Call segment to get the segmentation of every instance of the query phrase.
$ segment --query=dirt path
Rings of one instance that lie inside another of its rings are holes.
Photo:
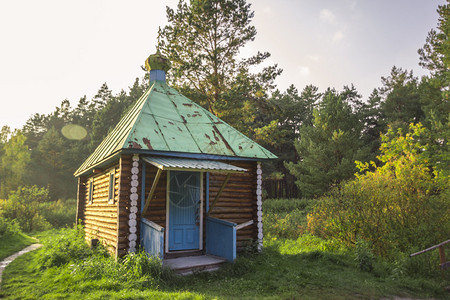
[[[28,252],[32,251],[41,247],[43,245],[41,244],[33,244],[12,255],[6,258],[0,262],[0,286],[1,288],[2,274],[7,265],[13,261],[16,258]]]

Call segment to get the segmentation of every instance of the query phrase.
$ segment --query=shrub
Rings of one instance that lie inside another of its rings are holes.
[[[49,200],[48,189],[44,188],[39,188],[34,185],[32,186],[20,187],[15,191],[11,192],[8,200],[4,202],[2,208],[4,217],[10,220],[16,219],[23,231],[28,232],[36,230],[44,230],[50,228],[50,225],[40,213],[40,205]]]
[[[357,241],[357,237],[370,242],[370,246],[375,254],[387,257],[394,257],[398,251],[405,253],[411,252],[414,247],[422,249],[443,241],[450,235],[450,219],[449,186],[448,177],[443,179],[442,174],[434,172],[433,168],[429,164],[425,154],[427,146],[419,143],[421,133],[423,129],[420,125],[411,125],[411,131],[405,137],[400,133],[392,138],[393,132],[388,133],[391,137],[385,136],[381,147],[382,155],[378,158],[385,164],[379,168],[373,163],[374,171],[363,174],[359,174],[355,180],[343,184],[321,199],[308,216],[308,229],[313,233],[326,238],[334,238],[344,242],[347,246],[354,247]],[[359,164],[359,168],[363,171],[368,171],[369,164]]]
[[[306,229],[306,215],[314,200],[308,199],[268,199],[263,202],[263,217],[264,231],[266,236],[297,239],[299,235],[303,234]]]
[[[4,217],[10,220],[17,220],[23,231],[27,232],[48,229],[52,227],[59,228],[66,226],[73,226],[76,216],[76,199],[49,201],[49,193],[48,189],[35,186],[27,186],[19,188],[10,194],[8,200],[2,201],[0,204]]]
[[[299,236],[304,233],[306,227],[305,219],[306,221],[306,213],[297,209],[296,209],[291,212],[286,214],[273,214],[265,213],[263,221],[265,234],[270,237],[271,236],[282,238],[288,238],[295,239]]]
[[[10,221],[0,216],[0,239],[4,237],[8,237],[15,234],[20,232],[20,228],[18,223],[14,220]]]
[[[374,266],[374,262],[375,258],[372,252],[369,247],[368,243],[364,240],[358,239],[356,243],[356,255],[355,260],[357,263],[361,271],[371,272],[373,270]]]
[[[48,202],[41,203],[39,207],[40,213],[45,219],[49,223],[55,228],[60,228],[68,226],[72,226],[75,222],[76,214],[76,199],[68,199],[66,200],[60,200]]]

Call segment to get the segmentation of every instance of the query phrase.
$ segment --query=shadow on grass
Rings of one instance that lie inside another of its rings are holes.
[[[446,295],[440,284],[434,281],[403,278],[395,280],[384,274],[363,272],[358,269],[352,256],[344,254],[336,254],[320,251],[315,251],[293,254],[281,254],[276,246],[271,246],[264,248],[264,253],[239,257],[234,264],[228,264],[219,271],[212,273],[201,273],[179,278],[164,289],[168,291],[183,290],[203,294],[208,297],[231,298],[259,298],[306,299],[375,299],[392,295],[407,297],[407,296],[445,298]]]
[[[264,253],[240,256],[234,264],[227,264],[219,272],[201,273],[183,277],[171,277],[161,282],[157,287],[151,288],[145,285],[145,280],[125,283],[109,278],[107,274],[99,279],[86,280],[83,274],[74,274],[69,265],[42,270],[36,262],[39,250],[26,254],[9,265],[5,273],[4,291],[0,292],[0,296],[8,296],[8,299],[40,299],[44,297],[55,299],[61,298],[76,299],[208,299],[216,298],[221,299],[233,298],[268,299],[377,299],[393,295],[406,297],[445,298],[446,294],[436,282],[424,280],[394,279],[376,274],[359,271],[352,257],[345,254],[337,254],[320,251],[312,251],[293,254],[281,254],[277,245],[264,248]]]

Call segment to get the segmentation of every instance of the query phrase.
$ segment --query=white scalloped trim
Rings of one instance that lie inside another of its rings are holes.
[[[136,246],[137,234],[136,236],[137,229],[136,225],[138,225],[136,221],[138,208],[137,207],[138,194],[137,193],[137,187],[139,184],[139,175],[138,177],[139,171],[139,155],[135,154],[132,159],[133,160],[131,172],[131,184],[130,193],[131,191],[130,198],[130,205],[131,203],[128,225],[129,223],[129,236],[128,234],[129,245],[128,252],[136,252]]]
[[[262,173],[261,164],[259,161],[257,164],[257,172],[256,170],[257,176],[257,186],[256,190],[257,200],[257,213],[258,221],[257,225],[258,231],[258,251],[261,251],[263,246],[263,234],[262,213]]]

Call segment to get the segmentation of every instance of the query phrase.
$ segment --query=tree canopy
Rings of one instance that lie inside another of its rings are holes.
[[[188,97],[205,107],[228,123],[277,155],[279,160],[264,163],[264,187],[270,197],[286,197],[319,196],[344,181],[352,179],[355,172],[355,160],[370,161],[380,154],[381,136],[389,129],[407,131],[411,123],[421,123],[428,130],[425,138],[431,154],[429,162],[442,166],[442,170],[449,169],[448,138],[450,109],[449,98],[449,4],[438,6],[438,26],[429,32],[424,45],[419,51],[420,65],[430,71],[430,75],[417,78],[411,71],[395,66],[381,78],[381,83],[367,99],[363,99],[351,84],[339,91],[331,87],[323,91],[312,85],[301,87],[292,85],[284,91],[277,90],[275,80],[282,70],[275,64],[262,68],[270,53],[262,51],[251,57],[241,57],[241,51],[257,37],[257,30],[252,24],[254,13],[246,0],[180,0],[175,8],[167,8],[167,25],[159,31],[158,49],[173,63],[167,80]],[[114,94],[106,83],[99,87],[98,93],[91,100],[83,96],[75,105],[65,98],[50,114],[34,114],[19,131],[3,127],[0,133],[0,197],[5,198],[21,185],[48,186],[50,199],[75,197],[76,182],[72,174],[112,129],[128,109],[148,88],[148,77],[137,78],[128,89]],[[67,125],[78,125],[88,134],[80,139],[71,139],[63,134]]]

